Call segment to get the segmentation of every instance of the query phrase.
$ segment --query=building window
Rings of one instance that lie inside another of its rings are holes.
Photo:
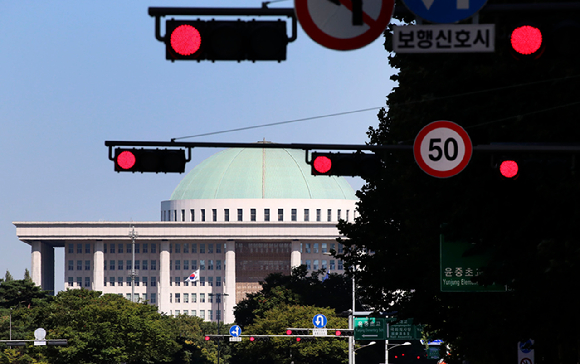
[[[89,260],[85,260],[85,268],[83,269],[88,270],[92,269],[91,268],[91,261]]]
[[[144,260],[142,261],[142,265],[141,269],[144,270],[148,270],[148,260]]]
[[[207,277],[207,285],[209,286],[213,286],[213,277]]]
[[[118,246],[117,252],[120,254],[124,253],[123,252],[123,244],[119,243]]]
[[[313,270],[318,270],[319,268],[318,269],[319,262],[318,260],[314,260],[313,263]]]
[[[207,268],[208,270],[212,270],[214,269],[213,260],[208,260],[208,264]]]
[[[200,260],[200,270],[205,270],[205,260]]]
[[[191,296],[191,302],[193,303],[197,303],[197,295],[196,293],[192,293]]]
[[[318,244],[319,243],[314,243],[313,246],[313,253],[319,253]]]
[[[331,209],[328,209],[327,212],[327,221],[330,222],[331,220]]]
[[[140,245],[141,244],[137,243],[135,245],[135,253],[140,253]]]
[[[184,301],[184,303],[189,303],[189,295],[188,293],[184,293],[183,295]]]
[[[156,293],[151,293],[150,303],[152,304],[156,304]]]
[[[243,221],[243,209],[237,209],[237,221]]]
[[[156,260],[151,260],[151,270],[156,270]]]
[[[205,254],[205,244],[200,244],[199,253],[201,254]]]
[[[131,293],[126,293],[126,299],[130,301],[131,301]]]
[[[151,253],[156,253],[156,252],[157,248],[156,250],[157,245],[155,244],[151,244]]]
[[[110,269],[111,270],[115,270],[115,260],[110,260],[109,264],[110,263],[109,267]]]
[[[142,245],[143,249],[143,253],[148,253],[148,245],[147,243],[143,243]]]
[[[343,266],[343,262],[340,260],[338,260],[338,270],[342,270],[344,269]]]
[[[221,243],[217,243],[216,246],[216,253],[221,253],[222,251],[221,247]]]
[[[250,220],[252,221],[256,221],[256,209],[250,209]]]
[[[115,277],[110,277],[109,280],[109,285],[111,286],[115,286]]]
[[[73,277],[68,277],[68,286],[71,287],[74,285],[74,281]]]
[[[330,260],[330,264],[329,269],[330,271],[334,271],[335,269],[335,260]]]
[[[135,270],[140,270],[140,260],[135,260]]]
[[[343,246],[342,244],[338,244],[338,253],[342,254],[343,252]]]
[[[189,243],[184,243],[183,248],[183,253],[188,254],[189,252]]]
[[[122,260],[118,260],[118,270],[123,270],[123,262]]]
[[[123,277],[118,277],[117,281],[118,285],[119,286],[123,286]]]
[[[200,314],[199,317],[204,320],[205,320],[205,310],[200,310]]]
[[[216,286],[221,286],[221,277],[216,277]]]
[[[316,209],[316,221],[320,222],[321,220],[321,209]]]
[[[181,244],[177,243],[176,245],[175,243],[175,253],[181,253]]]
[[[309,209],[304,209],[304,221],[309,221]]]
[[[270,221],[270,210],[271,209],[268,208],[264,209],[264,221]]]
[[[197,260],[192,260],[191,263],[191,269],[193,270],[197,270]]]
[[[145,286],[149,285],[148,284],[148,277],[142,277],[141,282],[142,280],[142,285]]]
[[[297,209],[291,209],[291,221],[297,221]]]
[[[340,220],[341,218],[341,209],[338,209],[337,212],[337,220]]]
[[[189,260],[184,260],[183,263],[183,269],[187,271],[189,270]]]
[[[86,254],[90,254],[91,252],[91,245],[92,244],[89,243],[85,244],[85,252]]]
[[[126,268],[127,270],[131,270],[132,268],[132,260],[127,260],[126,263]]]
[[[311,270],[311,260],[306,260],[306,266],[307,270]]]
[[[222,268],[222,264],[221,260],[216,260],[216,270],[221,270]]]
[[[110,244],[110,253],[115,253],[115,244]]]
[[[283,209],[278,209],[278,221],[283,221]]]
[[[68,252],[69,254],[73,254],[74,252],[74,244],[70,243],[72,244],[68,244]]]
[[[200,293],[200,303],[205,303],[205,293]]]
[[[214,250],[213,251],[214,245],[212,244],[208,244],[208,254],[213,254]]]
[[[74,270],[74,261],[72,260],[68,260],[68,270],[70,271]]]
[[[175,293],[175,303],[181,303],[181,300],[180,293]],[[177,311],[176,313],[178,313]]]
[[[200,286],[205,286],[205,277],[200,277]]]
[[[224,209],[224,221],[229,221],[229,209]]]
[[[137,276],[134,277],[134,282],[135,286],[139,286],[140,280],[139,282],[139,277]]]
[[[132,244],[128,244],[130,243],[126,244],[126,253],[132,253]]]
[[[322,262],[321,269],[327,270],[327,261],[325,260],[320,261]]]
[[[346,218],[345,216],[347,222],[348,220],[349,222],[349,210],[346,210]]]
[[[192,243],[191,248],[191,253],[196,253],[197,251],[197,244]]]
[[[82,262],[81,260],[77,260],[77,270],[82,270]]]
[[[181,262],[180,260],[176,260],[175,263],[175,270],[181,270]]]
[[[185,211],[183,208],[181,211],[181,221],[185,221]]]
[[[103,245],[103,253],[107,253],[107,245],[105,242]]]
[[[311,244],[309,243],[305,243],[305,253],[311,253]]]
[[[151,286],[156,286],[156,277],[154,276],[150,278],[151,282]],[[153,297],[152,298],[153,300]]]
[[[127,286],[131,286],[132,282],[132,278],[129,276],[127,277],[126,278],[126,284]]]
[[[201,209],[201,221],[204,222],[205,222],[205,209]]]
[[[213,222],[217,221],[217,209],[212,209],[212,221],[215,221]]]
[[[175,286],[180,286],[180,277],[175,277]]]
[[[191,221],[194,222],[195,220],[195,213],[194,209],[190,209],[190,213]]]

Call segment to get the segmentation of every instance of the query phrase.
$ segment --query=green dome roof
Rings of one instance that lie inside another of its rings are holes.
[[[287,149],[255,148],[232,148],[220,152],[203,161],[187,174],[171,195],[171,200],[203,199],[330,199],[357,200],[354,190],[343,177],[327,176],[312,176],[310,171],[311,167],[305,162],[305,152],[301,150]]]

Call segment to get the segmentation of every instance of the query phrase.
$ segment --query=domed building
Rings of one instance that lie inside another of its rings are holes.
[[[160,222],[15,222],[19,239],[31,245],[32,257],[31,275],[34,282],[46,290],[54,290],[54,248],[65,248],[65,288],[72,289],[83,287],[108,293],[120,294],[130,299],[147,301],[158,306],[160,311],[170,314],[196,315],[206,320],[234,321],[233,308],[248,293],[260,290],[259,282],[270,273],[277,272],[289,274],[292,268],[304,264],[309,271],[324,270],[341,273],[343,264],[327,254],[330,250],[342,250],[336,240],[339,235],[336,225],[339,219],[354,221],[357,198],[352,188],[343,177],[311,176],[305,152],[300,150],[257,147],[226,149],[208,158],[188,173],[175,189],[169,200],[161,202]],[[187,279],[193,272],[200,273],[195,283]]]

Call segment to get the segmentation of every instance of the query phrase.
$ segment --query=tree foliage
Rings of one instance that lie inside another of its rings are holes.
[[[550,170],[541,168],[514,181],[501,180],[492,168],[494,156],[476,152],[464,171],[452,178],[438,179],[421,172],[409,152],[384,152],[382,156],[384,164],[381,176],[368,180],[359,193],[359,216],[354,224],[340,223],[346,247],[344,255],[338,256],[351,266],[358,266],[357,278],[364,294],[377,309],[395,309],[404,317],[413,317],[434,334],[453,345],[456,359],[468,358],[473,363],[504,363],[515,362],[517,340],[535,338],[538,363],[577,363],[580,337],[576,329],[580,323],[580,297],[571,293],[580,289],[577,268],[580,264],[580,241],[577,224],[580,213],[580,195],[578,174],[570,162],[555,174]],[[533,62],[517,62],[509,56],[506,49],[499,47],[494,54],[389,54],[389,64],[400,71],[393,78],[399,85],[388,95],[387,106],[378,113],[379,125],[368,130],[371,144],[412,144],[419,130],[434,120],[450,120],[464,126],[476,146],[496,142],[576,143],[580,125],[575,120],[580,110],[577,93],[580,84],[579,59],[571,57],[543,57]],[[493,259],[478,280],[482,285],[494,282],[507,285],[509,291],[502,293],[441,293],[439,287],[439,236],[442,224],[448,224],[447,234],[455,240],[472,242],[475,249],[493,251]],[[505,39],[502,26],[514,13],[481,13],[480,23],[497,23],[497,43]],[[391,34],[387,32],[385,45],[389,50]]]

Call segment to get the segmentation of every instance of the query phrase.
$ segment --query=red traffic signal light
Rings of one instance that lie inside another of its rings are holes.
[[[166,59],[171,61],[180,60],[208,60],[212,61],[221,60],[232,60],[237,61],[248,60],[252,61],[261,60],[270,60],[281,61],[286,59],[286,48],[289,40],[286,33],[286,22],[281,20],[273,21],[224,21],[212,20],[208,21],[198,20],[172,20],[166,21],[166,33],[165,37],[166,49]]]
[[[499,164],[499,171],[502,177],[506,178],[507,179],[516,179],[519,175],[519,168],[518,164],[515,160],[507,159],[506,160],[502,160]]]
[[[367,154],[359,152],[353,153],[323,153],[313,152],[311,163],[311,175],[344,176],[369,176],[378,174],[381,168],[381,160],[376,154]]]
[[[116,148],[114,157],[115,171],[120,172],[136,172],[175,173],[183,173],[185,169],[185,165],[187,161],[185,155],[185,150],[181,149],[143,149],[131,148],[127,149],[121,148]]]
[[[544,37],[540,28],[528,24],[515,27],[511,30],[510,37],[510,42],[512,50],[515,54],[516,58],[529,57],[534,59],[540,57],[544,50]]]
[[[339,330],[336,330],[335,333],[336,336],[342,336],[346,337],[350,336],[354,336],[354,330],[352,329],[343,329]]]

